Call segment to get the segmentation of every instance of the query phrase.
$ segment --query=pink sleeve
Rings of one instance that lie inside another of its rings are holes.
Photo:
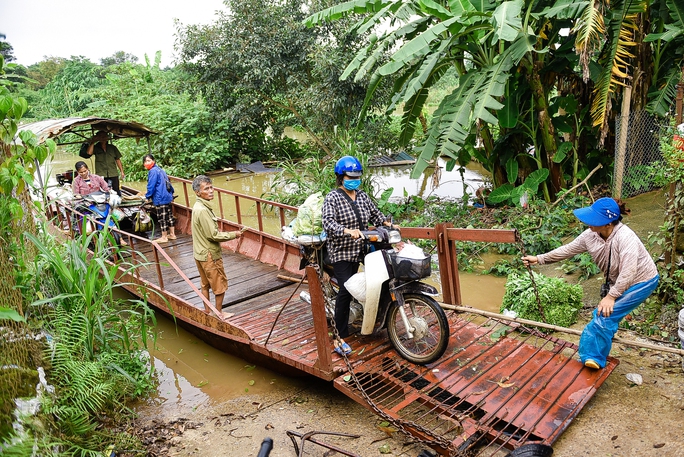
[[[105,192],[110,190],[109,187],[104,179],[98,175],[96,175],[98,180],[98,186]]]

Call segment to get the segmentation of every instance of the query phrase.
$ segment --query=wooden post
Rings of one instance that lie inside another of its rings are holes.
[[[448,228],[453,227],[453,223],[441,223],[435,227],[438,256],[438,260],[440,268],[440,278],[442,289],[442,295],[444,303],[455,305],[462,305],[461,300],[459,279],[457,255],[453,249],[453,244],[448,238]]]
[[[617,148],[614,163],[614,171],[613,198],[622,198],[622,192],[623,176],[625,168],[625,162],[629,124],[630,113],[631,93],[632,87],[627,85],[624,89],[620,123],[620,134],[617,140]]]
[[[318,357],[317,364],[319,369],[328,373],[333,371],[331,352],[333,347],[330,339],[328,335],[328,328],[325,310],[325,300],[324,295],[316,269],[311,266],[306,266],[306,275],[308,279],[314,325],[317,347]]]

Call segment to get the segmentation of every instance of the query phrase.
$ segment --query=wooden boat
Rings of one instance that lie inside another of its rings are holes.
[[[198,275],[192,255],[190,181],[171,177],[174,186],[181,196],[173,204],[178,239],[162,245],[150,240],[149,234],[120,233],[129,245],[122,260],[137,267],[119,271],[118,279],[130,292],[144,298],[159,311],[169,314],[181,325],[211,345],[251,361],[289,374],[310,375],[332,382],[337,389],[444,455],[506,455],[508,451],[530,443],[551,446],[619,363],[611,357],[605,370],[587,370],[577,359],[577,345],[516,324],[474,314],[448,311],[451,333],[449,346],[443,358],[427,366],[417,366],[398,357],[385,337],[352,335],[347,340],[355,350],[347,361],[333,353],[319,279],[314,267],[300,268],[300,247],[265,231],[265,218],[272,217],[283,227],[297,208],[216,188],[215,205],[221,231],[241,229],[246,208],[256,214],[256,227],[249,227],[241,238],[223,244],[229,287],[222,310],[217,308],[198,291]],[[431,239],[437,243],[443,303],[461,305],[455,242],[461,240],[491,242],[517,242],[515,231],[458,229],[444,224],[430,228],[406,228],[401,231],[404,238]],[[66,202],[54,201],[47,206],[56,226],[68,229],[73,210]],[[310,292],[311,305],[298,298],[302,289]]]

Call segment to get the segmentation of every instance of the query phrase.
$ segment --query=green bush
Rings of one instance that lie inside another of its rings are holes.
[[[514,272],[509,275],[505,286],[506,290],[500,309],[502,313],[505,309],[515,311],[520,318],[537,321],[559,326],[568,327],[576,322],[582,303],[582,286],[569,284],[561,278],[552,278],[537,273],[533,273],[534,278],[545,319],[542,318],[530,275],[526,272]]]

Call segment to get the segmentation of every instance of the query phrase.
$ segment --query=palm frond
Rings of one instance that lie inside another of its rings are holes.
[[[592,126],[600,126],[601,142],[607,133],[607,112],[611,105],[612,94],[616,92],[617,86],[626,84],[623,80],[629,77],[630,64],[628,60],[632,55],[628,49],[634,46],[634,32],[637,28],[636,21],[638,14],[646,11],[647,4],[646,0],[640,0],[635,2],[619,1],[612,4],[609,16],[611,19],[607,27],[608,35],[608,40],[600,61],[603,65],[603,69],[596,84],[594,91],[594,98],[591,109]]]
[[[434,156],[445,155],[458,161],[460,152],[467,143],[467,139],[474,128],[477,120],[495,124],[499,121],[489,110],[501,109],[503,105],[496,99],[504,94],[506,83],[510,75],[509,71],[512,66],[512,59],[513,51],[510,47],[493,66],[476,71],[472,71],[462,76],[459,80],[458,87],[442,101],[433,115],[432,123],[426,142],[420,150],[419,156],[411,174],[412,178],[418,177],[429,165]]]
[[[586,8],[594,5],[593,0],[584,0],[580,1],[572,0],[557,0],[553,6],[546,7],[539,16],[543,16],[548,18],[569,19],[575,19],[581,16]]]
[[[427,99],[431,85],[441,77],[446,71],[447,67],[439,64],[443,56],[444,51],[448,45],[448,41],[445,39],[438,49],[421,62],[417,69],[412,74],[412,78],[405,84],[405,88],[402,94],[402,99],[404,102],[404,107],[401,122],[401,129],[400,144],[407,144],[413,136],[417,119],[420,115]]]
[[[649,95],[650,100],[646,107],[649,112],[655,113],[661,116],[665,116],[674,104],[678,85],[681,78],[681,72],[679,68],[673,67],[665,77],[661,86],[657,91],[652,91]]]
[[[600,48],[605,32],[605,24],[602,11],[598,7],[599,5],[592,2],[585,6],[580,18],[572,32],[576,33],[575,45],[576,51],[579,56],[580,64],[582,70],[584,83],[588,82],[590,74],[589,69],[589,64],[596,51]]]
[[[452,28],[459,28],[458,18],[451,18],[450,20],[439,23],[428,29],[405,44],[392,56],[390,61],[378,69],[381,75],[386,76],[394,73],[415,62],[431,52],[431,44],[433,41],[443,39],[442,34],[448,31],[454,34],[455,30],[449,30]]]
[[[351,1],[345,2],[323,10],[316,13],[306,18],[305,22],[307,26],[317,25],[323,22],[336,20],[353,13],[359,14],[378,11],[388,3],[394,3],[389,0],[353,0]]]

